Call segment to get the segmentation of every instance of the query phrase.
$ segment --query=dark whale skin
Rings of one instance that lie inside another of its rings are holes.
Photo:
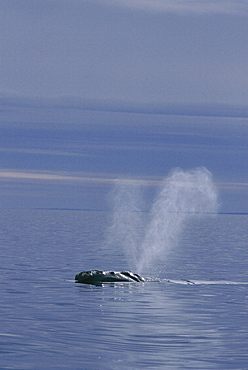
[[[117,282],[144,282],[145,280],[144,278],[137,274],[127,271],[118,272],[110,271],[91,270],[87,271],[83,271],[75,275],[75,282],[80,283],[96,285],[101,285],[102,283]]]

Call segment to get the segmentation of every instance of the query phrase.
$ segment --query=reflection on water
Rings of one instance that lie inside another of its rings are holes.
[[[247,264],[248,260],[246,244],[247,236],[247,216],[220,216],[211,220],[200,220],[188,225],[177,249],[171,252],[166,261],[158,261],[157,274],[151,273],[158,280],[144,283],[105,284],[101,287],[73,283],[74,274],[80,271],[93,268],[123,270],[125,266],[124,251],[106,249],[101,242],[107,222],[107,215],[102,212],[56,211],[4,211],[1,216],[0,246],[1,256],[1,328],[0,335],[2,368],[25,369],[63,368],[102,369],[159,368],[177,369],[181,368],[196,369],[245,369],[248,361],[247,350],[248,341],[247,312],[247,285],[241,283],[248,283]],[[184,280],[189,279],[196,284],[186,284]],[[165,279],[172,279],[174,283],[169,283]]]
[[[162,366],[179,367],[186,363],[188,367],[202,368],[203,355],[205,363],[221,356],[221,352],[225,351],[220,334],[211,321],[211,309],[207,308],[203,313],[199,311],[195,312],[195,307],[192,306],[192,300],[193,292],[177,291],[176,297],[182,294],[181,299],[175,299],[173,291],[163,284],[156,284],[149,283],[138,286],[112,288],[110,287],[101,291],[102,295],[98,310],[97,326],[101,333],[100,348],[104,351],[116,351],[115,359],[124,365],[128,362],[130,368],[154,366],[164,368]],[[83,288],[79,293],[83,293]]]

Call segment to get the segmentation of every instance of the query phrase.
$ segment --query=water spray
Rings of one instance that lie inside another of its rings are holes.
[[[140,259],[137,266],[137,271],[140,272],[149,267],[153,260],[160,256],[164,258],[177,243],[183,224],[185,220],[197,214],[215,213],[217,209],[217,192],[212,180],[212,175],[206,168],[198,168],[191,171],[184,171],[180,169],[174,169],[163,182],[161,190],[158,194],[151,210],[151,220],[149,224],[140,249],[141,250]]]
[[[180,169],[175,169],[170,172],[167,178],[165,178],[150,211],[148,223],[144,224],[141,211],[142,203],[142,189],[140,183],[133,181],[129,181],[117,180],[114,192],[114,197],[113,223],[109,231],[109,241],[123,247],[126,253],[131,266],[135,268],[138,273],[148,269],[156,258],[164,258],[177,243],[184,221],[193,215],[215,213],[217,210],[217,192],[212,180],[212,175],[206,168],[201,167],[190,171],[184,171]]]

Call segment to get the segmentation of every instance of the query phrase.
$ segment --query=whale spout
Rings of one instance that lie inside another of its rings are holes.
[[[90,270],[88,271],[83,271],[75,275],[75,282],[80,283],[96,285],[101,285],[102,283],[117,282],[144,282],[145,280],[144,278],[137,274],[127,271],[123,271],[119,272],[111,271]]]

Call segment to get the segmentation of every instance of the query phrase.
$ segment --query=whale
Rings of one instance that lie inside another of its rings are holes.
[[[146,279],[137,274],[127,271],[116,272],[114,271],[88,270],[90,271],[83,271],[75,275],[75,282],[78,283],[88,284],[95,285],[101,285],[104,283],[131,282],[144,282],[145,280]]]

